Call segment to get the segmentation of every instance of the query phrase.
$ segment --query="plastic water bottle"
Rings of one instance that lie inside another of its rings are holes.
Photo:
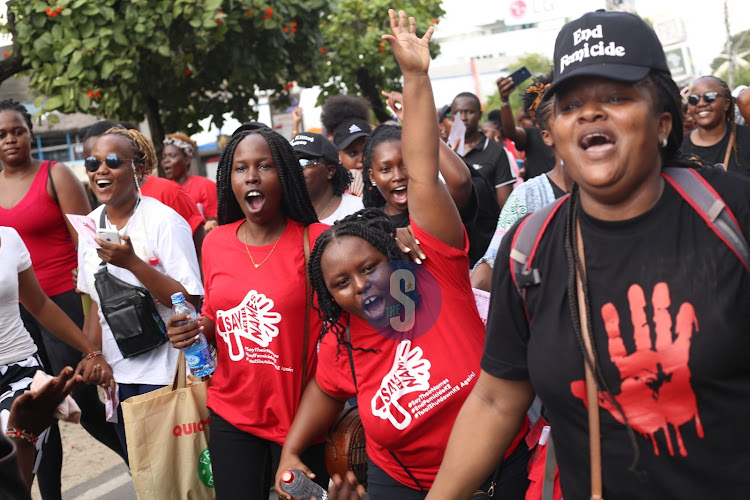
[[[210,375],[215,371],[216,365],[216,360],[212,353],[209,345],[203,333],[199,332],[197,340],[191,345],[183,349],[186,360],[186,364],[193,376],[200,377]],[[172,310],[174,315],[189,315],[190,319],[178,322],[175,326],[183,326],[192,323],[196,321],[196,311],[192,304],[187,303],[182,293],[179,292],[172,295],[171,299],[173,306]]]
[[[286,470],[282,473],[281,480],[281,485],[284,490],[295,498],[299,498],[303,500],[310,500],[313,496],[319,500],[328,500],[327,492],[319,485],[306,476],[301,470],[294,469],[292,470]]]

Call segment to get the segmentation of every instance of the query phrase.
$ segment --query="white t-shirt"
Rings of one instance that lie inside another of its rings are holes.
[[[364,208],[363,202],[362,198],[351,195],[347,193],[344,193],[338,208],[329,216],[319,222],[329,225],[333,225],[333,223]]]
[[[31,267],[30,255],[25,245],[15,229],[8,227],[0,226],[0,365],[5,365],[23,360],[31,356],[37,352],[37,348],[22,321],[19,308],[19,287],[18,274]]]
[[[157,270],[182,284],[190,295],[203,295],[200,273],[190,228],[186,221],[171,208],[152,198],[143,196],[133,215],[119,233],[130,237],[136,255],[146,261],[154,257],[158,259]],[[123,358],[111,331],[100,308],[99,321],[102,328],[102,350],[104,358],[111,365],[117,383],[164,385],[172,382],[179,352],[168,342],[146,353],[129,358]],[[95,286],[95,276],[101,261],[95,249],[82,245],[78,249],[79,272],[78,289],[91,295],[93,301],[100,303]],[[108,273],[130,284],[143,286],[130,271],[107,263]],[[166,322],[171,315],[171,305],[157,304],[162,319]],[[89,214],[95,221],[98,228],[103,205]],[[107,219],[106,227],[112,227]]]

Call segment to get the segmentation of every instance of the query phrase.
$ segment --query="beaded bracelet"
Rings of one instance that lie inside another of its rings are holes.
[[[98,350],[100,351],[92,351],[92,352],[87,354],[84,358],[85,360],[89,360],[93,358],[98,356],[102,356],[102,351]]]
[[[37,441],[37,436],[22,430],[18,429],[8,428],[5,433],[8,438],[16,439],[20,439],[26,441],[32,445],[35,445]]]

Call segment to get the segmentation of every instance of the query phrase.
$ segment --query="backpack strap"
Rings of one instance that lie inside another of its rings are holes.
[[[739,259],[746,271],[750,272],[750,248],[746,238],[734,214],[721,197],[708,182],[693,169],[671,167],[664,169],[661,175],[675,189],[706,223],[709,227],[729,248]]]
[[[541,278],[539,270],[531,267],[532,261],[545,230],[558,210],[570,195],[566,195],[545,206],[532,214],[522,221],[515,233],[511,247],[510,256],[511,276],[518,293],[523,297],[525,288],[541,284]]]
[[[51,188],[53,194],[52,199],[59,205],[58,197],[51,170],[52,170],[52,166],[57,162],[53,161],[45,160],[44,164],[47,168],[47,178]]]

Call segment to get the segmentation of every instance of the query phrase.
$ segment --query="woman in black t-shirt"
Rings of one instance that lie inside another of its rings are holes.
[[[709,165],[724,164],[727,170],[750,175],[750,127],[736,124],[734,99],[726,83],[715,76],[704,76],[695,81],[691,94],[687,97],[688,111],[695,123],[695,129],[685,136],[681,150],[685,155],[699,158],[703,162]]]
[[[746,497],[750,487],[746,466],[749,462],[750,370],[746,357],[750,346],[750,277],[747,264],[732,251],[712,221],[697,212],[690,194],[677,189],[665,167],[691,167],[679,154],[683,134],[681,100],[656,33],[640,18],[629,13],[597,11],[566,24],[558,36],[555,51],[555,80],[548,93],[556,98],[552,132],[556,147],[575,186],[535,236],[530,262],[538,279],[518,291],[510,258],[520,224],[510,229],[500,248],[493,273],[492,294],[481,373],[454,426],[442,465],[428,499],[463,499],[497,463],[517,431],[535,394],[543,400],[551,427],[564,498],[651,499],[673,498],[692,499]],[[744,234],[750,234],[750,178],[717,169],[704,168],[684,173],[724,200]],[[600,463],[603,491],[595,491],[590,464]],[[590,445],[601,444],[601,458],[585,452]],[[589,406],[598,423],[589,427]],[[586,371],[592,372],[587,397]],[[538,222],[539,213],[524,220]]]

